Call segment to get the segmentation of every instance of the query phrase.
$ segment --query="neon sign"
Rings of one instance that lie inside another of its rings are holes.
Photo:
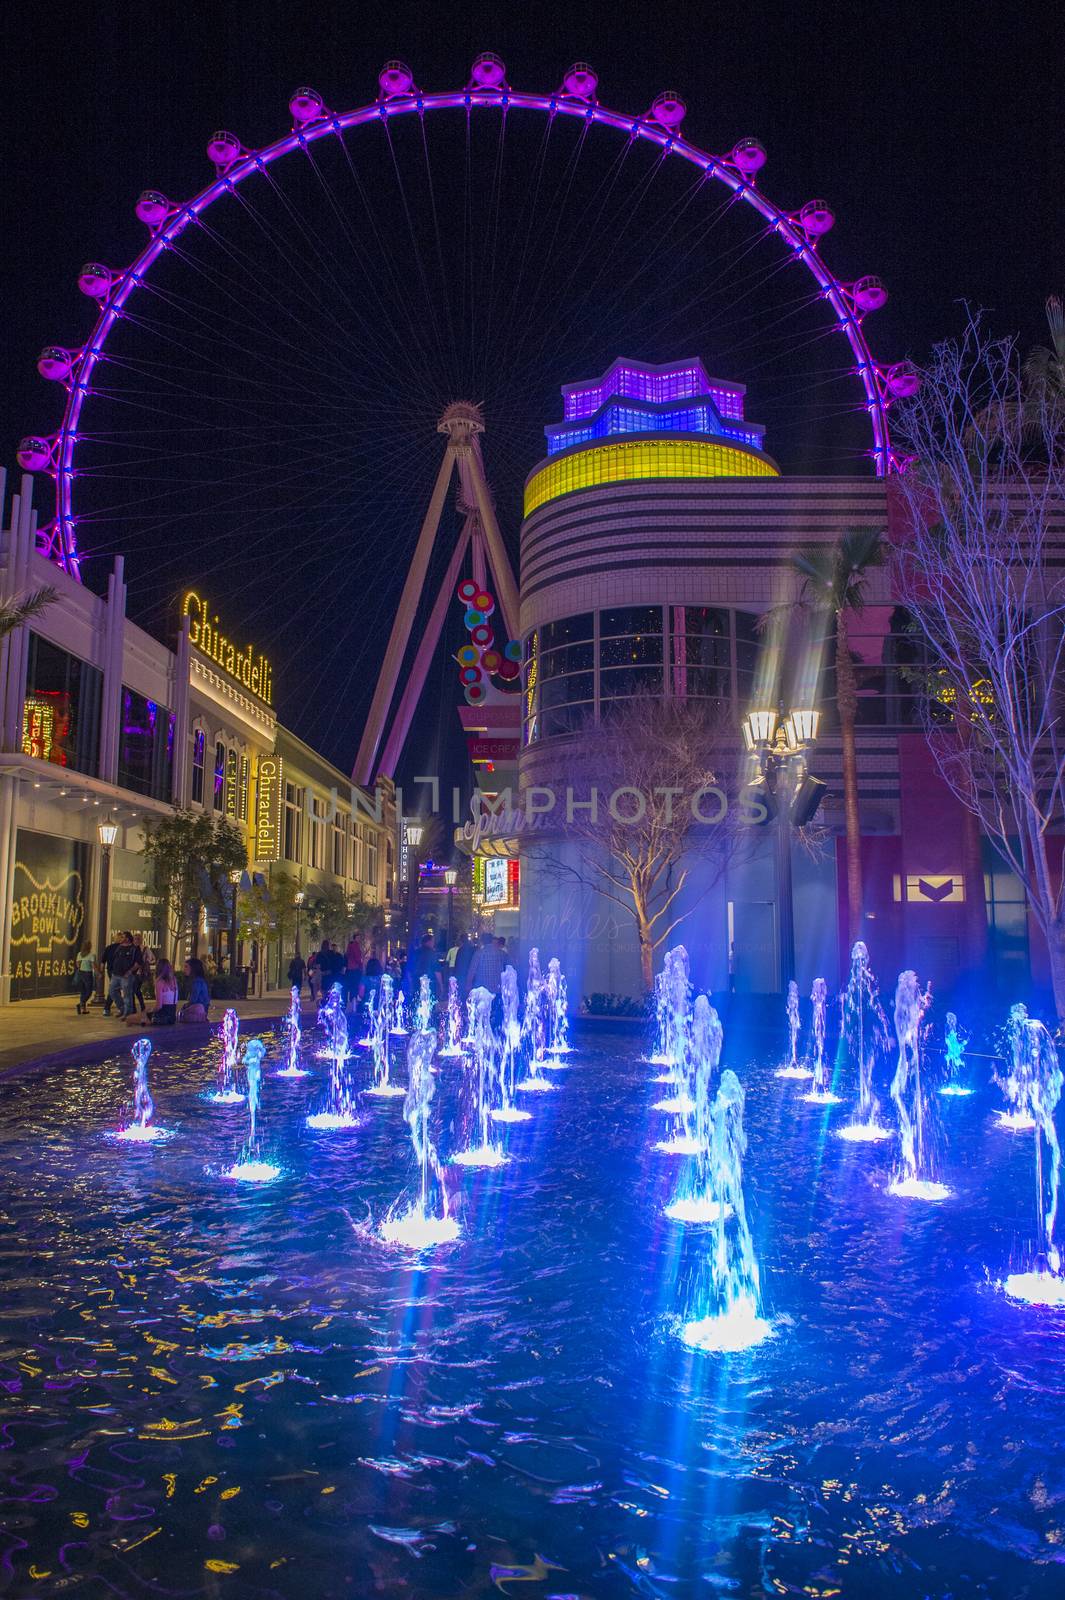
[[[282,762],[279,757],[263,756],[258,762],[254,849],[254,859],[259,862],[273,862],[279,859],[282,782]]]
[[[221,631],[218,614],[211,615],[209,605],[194,591],[188,591],[183,598],[181,615],[190,617],[190,644],[217,664],[221,669],[268,705],[272,704],[272,668],[262,652],[256,653],[252,645],[238,646]]]

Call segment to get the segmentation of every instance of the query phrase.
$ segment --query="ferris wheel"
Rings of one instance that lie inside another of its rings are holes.
[[[445,404],[463,393],[483,404],[491,435],[493,486],[535,465],[535,427],[519,440],[498,424],[579,373],[641,338],[652,360],[699,342],[715,369],[728,358],[740,378],[765,373],[764,404],[779,407],[773,438],[797,424],[785,409],[802,392],[823,418],[859,419],[865,442],[847,441],[848,470],[861,453],[879,476],[898,469],[888,427],[892,403],[915,392],[919,378],[909,362],[880,363],[867,343],[866,322],[888,299],[878,276],[836,274],[823,250],[836,219],[826,200],[779,206],[760,187],[768,154],[752,137],[713,155],[684,136],[686,106],[677,92],[660,93],[640,116],[601,103],[595,70],[576,62],[551,94],[512,89],[499,56],[483,53],[463,89],[423,92],[406,64],[391,60],[380,70],[377,98],[350,111],[333,112],[315,90],[302,86],[290,97],[291,131],[256,147],[223,130],[206,143],[212,178],[185,201],[147,188],[133,208],[148,237],[123,267],[100,258],[83,265],[76,283],[97,314],[86,339],[43,349],[37,370],[65,393],[59,428],[21,440],[19,464],[55,479],[54,511],[37,533],[39,551],[78,579],[85,556],[120,548],[124,538],[177,539],[209,522],[223,566],[248,562],[257,527],[286,525],[402,556],[402,539],[383,507],[432,470],[419,442]],[[773,374],[784,373],[791,389],[774,396]],[[805,357],[832,347],[826,366]]]

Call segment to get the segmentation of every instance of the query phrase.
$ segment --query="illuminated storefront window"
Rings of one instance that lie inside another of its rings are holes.
[[[192,738],[191,800],[194,804],[202,805],[204,793],[205,754],[206,743],[204,730],[195,728]]]
[[[22,723],[22,752],[29,757],[90,775],[97,775],[102,685],[102,673],[49,641],[30,632],[26,684]]]
[[[174,718],[167,708],[124,686],[122,692],[117,781],[120,786],[159,800],[169,800],[171,796],[173,765]]]
[[[213,808],[217,813],[224,810],[224,799],[226,763],[226,745],[221,741],[217,741],[215,747],[215,757],[213,791]]]

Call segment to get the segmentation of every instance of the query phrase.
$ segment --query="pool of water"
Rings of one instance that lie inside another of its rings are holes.
[[[263,1073],[264,1148],[284,1171],[270,1186],[240,1187],[217,1177],[239,1152],[245,1113],[200,1098],[214,1076],[216,1050],[153,1059],[156,1120],[175,1132],[167,1144],[127,1146],[106,1139],[131,1099],[129,1058],[6,1083],[0,1093],[0,1372],[1,1591],[15,1595],[405,1596],[751,1596],[1045,1596],[1065,1594],[1065,1313],[1015,1306],[994,1283],[1025,1258],[1034,1232],[1030,1140],[994,1128],[995,1091],[942,1102],[941,1174],[954,1193],[938,1206],[888,1196],[893,1145],[851,1145],[833,1136],[849,1108],[811,1106],[735,1033],[724,1054],[748,1086],[746,1195],[774,1337],[744,1356],[693,1353],[676,1337],[684,1287],[708,1236],[665,1219],[678,1159],[651,1152],[664,1119],[650,1107],[661,1094],[634,1043],[583,1037],[554,1093],[527,1097],[533,1121],[505,1129],[511,1160],[497,1171],[448,1170],[463,1237],[421,1260],[367,1236],[413,1177],[401,1101],[363,1100],[363,1124],[351,1134],[313,1134],[303,1119],[322,1099],[326,1066],[304,1081],[277,1082],[273,1050]],[[471,1112],[456,1064],[443,1064],[433,1121],[445,1155]],[[351,1067],[360,1086],[371,1080],[362,1056]]]

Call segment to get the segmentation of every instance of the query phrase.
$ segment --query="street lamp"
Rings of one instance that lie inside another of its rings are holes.
[[[458,875],[456,868],[451,867],[444,870],[444,878],[448,893],[447,948],[451,950],[453,939],[453,904],[454,890]]]
[[[243,875],[242,869],[232,869],[229,874],[232,890],[230,941],[230,976],[236,976],[237,932],[238,891]]]
[[[118,826],[111,818],[97,823],[98,840],[101,848],[101,865],[98,916],[98,941],[97,956],[100,974],[98,997],[101,1003],[106,1000],[106,971],[104,965],[104,951],[108,942],[108,934],[111,888],[111,851],[117,839]]]
[[[404,825],[403,836],[406,849],[408,945],[412,946],[415,934],[418,902],[420,861],[419,849],[426,831],[424,825],[417,821],[406,821]]]
[[[297,890],[294,896],[294,900],[296,911],[295,954],[301,955],[300,940],[300,922],[302,909],[306,899],[305,891],[302,888]]]
[[[808,820],[816,808],[823,786],[807,776],[806,755],[816,739],[821,712],[811,707],[794,707],[783,720],[778,711],[766,707],[749,710],[741,726],[747,750],[758,759],[760,772],[775,809],[775,842],[778,900],[780,987],[782,992],[795,969],[795,948],[791,840],[797,801],[803,808],[802,822]]]

